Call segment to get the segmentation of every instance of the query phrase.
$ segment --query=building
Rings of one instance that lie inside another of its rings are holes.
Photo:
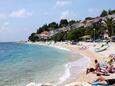
[[[49,37],[49,32],[48,31],[44,31],[39,34],[38,35],[39,38],[42,39],[48,39]]]
[[[109,34],[108,30],[105,30],[103,35],[104,37],[104,39],[108,39],[109,38]]]

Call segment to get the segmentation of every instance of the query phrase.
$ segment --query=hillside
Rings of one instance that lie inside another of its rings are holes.
[[[103,10],[103,12],[99,15],[101,16],[93,18],[89,17],[85,18],[85,20],[76,20],[78,21],[73,20],[69,21],[66,19],[62,19],[59,24],[55,22],[52,22],[48,24],[44,24],[42,27],[38,28],[37,32],[36,33],[32,33],[30,37],[29,36],[29,41],[41,41],[52,40],[56,41],[73,40],[82,40],[79,38],[83,37],[81,36],[90,35],[92,39],[95,40],[92,38],[94,35],[94,29],[96,30],[95,33],[96,38],[103,38],[102,36],[105,30],[108,30],[109,34],[109,36],[110,36],[114,35],[115,29],[114,31],[115,23],[115,10],[109,10],[107,11]]]

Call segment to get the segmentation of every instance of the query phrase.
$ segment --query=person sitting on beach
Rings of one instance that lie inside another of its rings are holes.
[[[100,71],[101,69],[100,65],[97,59],[94,60],[95,66],[95,70],[96,70]]]
[[[101,67],[97,59],[95,59],[94,63],[95,61],[95,71],[106,73],[110,72],[108,71],[110,67]]]
[[[110,73],[114,73],[115,72],[115,68],[113,64],[113,60],[111,60],[107,63],[109,64],[107,68],[108,72]]]
[[[100,76],[93,84],[97,84],[106,85],[110,85],[115,86],[115,78],[113,79],[105,79],[105,78]]]

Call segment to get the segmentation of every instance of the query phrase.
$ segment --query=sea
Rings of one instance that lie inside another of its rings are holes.
[[[23,44],[19,44],[11,42],[4,42],[0,43],[0,86],[26,86],[30,83],[32,82],[37,83],[49,83],[58,84],[62,83],[71,76],[70,70],[72,66],[73,64],[73,66],[78,65],[75,67],[78,67],[78,70],[85,68],[88,63],[88,60],[79,54],[74,53],[67,49],[67,50],[62,48],[58,48],[41,45]]]

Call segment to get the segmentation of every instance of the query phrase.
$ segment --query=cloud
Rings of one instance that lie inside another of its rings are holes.
[[[8,17],[7,16],[5,13],[0,13],[0,19],[4,19]]]
[[[56,7],[61,7],[71,4],[71,0],[57,0],[56,3]]]
[[[67,9],[66,11],[64,11],[62,12],[60,17],[61,19],[65,19],[65,18],[69,17],[70,13]]]
[[[1,25],[0,26],[0,33],[2,31],[6,31],[8,29],[8,25],[11,24],[7,21],[5,22]]]
[[[23,17],[32,16],[32,13],[27,11],[26,9],[19,9],[21,10],[14,11],[10,13],[10,16],[13,17]]]
[[[4,22],[4,26],[5,24],[6,26],[10,24],[9,22]]]
[[[23,8],[24,9],[15,10],[17,11],[12,11],[8,13],[0,13],[0,19],[15,18],[17,18],[20,17],[18,18],[23,17],[27,17],[32,16],[32,12],[28,12],[27,10]]]

